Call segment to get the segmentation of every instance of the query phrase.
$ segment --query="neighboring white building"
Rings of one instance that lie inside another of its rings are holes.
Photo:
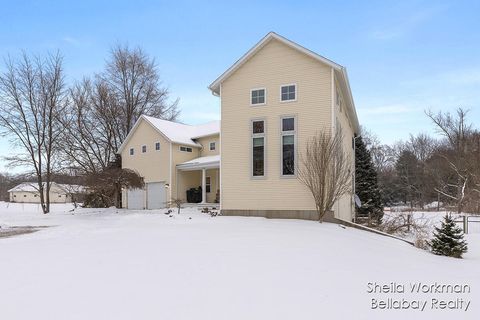
[[[50,203],[68,203],[75,199],[78,202],[79,197],[84,194],[85,190],[84,186],[78,185],[58,184],[52,181],[50,191]],[[38,188],[38,184],[34,182],[24,182],[9,190],[8,189],[10,202],[27,203],[40,203],[40,194]]]

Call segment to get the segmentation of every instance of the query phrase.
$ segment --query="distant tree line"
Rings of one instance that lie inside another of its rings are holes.
[[[424,209],[426,205],[432,203],[443,204],[458,212],[480,212],[480,131],[471,124],[468,118],[468,111],[459,107],[454,113],[426,111],[426,116],[430,119],[435,129],[436,135],[432,137],[424,133],[413,135],[406,141],[398,142],[392,145],[381,144],[376,136],[363,129],[362,137],[368,149],[377,172],[379,188],[383,204],[388,205],[404,204],[412,207]]]
[[[176,120],[179,114],[178,99],[170,102],[168,89],[163,86],[155,61],[139,48],[118,45],[113,47],[104,69],[96,74],[88,76],[71,84],[66,84],[63,57],[58,53],[42,57],[25,54],[18,58],[7,57],[4,68],[0,70],[0,134],[10,139],[14,152],[4,158],[11,167],[20,166],[28,169],[25,180],[35,180],[39,193],[43,212],[47,213],[50,209],[49,189],[55,175],[64,174],[74,170],[84,177],[84,181],[91,184],[91,190],[95,190],[98,181],[114,181],[109,190],[102,189],[103,195],[109,194],[111,198],[102,205],[118,205],[120,200],[119,191],[123,186],[139,186],[143,183],[137,174],[121,169],[121,160],[116,153],[119,147],[138,118],[143,114],[170,120]],[[1,175],[2,179],[7,178],[11,181],[15,180],[15,176]],[[3,190],[7,184],[2,183],[1,196],[5,195]],[[98,200],[105,197],[93,197],[98,205]]]

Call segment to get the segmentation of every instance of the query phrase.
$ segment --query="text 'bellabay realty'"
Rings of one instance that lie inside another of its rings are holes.
[[[459,310],[468,311],[472,301],[461,295],[467,295],[471,293],[471,287],[467,284],[454,284],[440,283],[436,282],[432,283],[412,282],[407,284],[394,282],[386,283],[369,282],[367,285],[367,293],[377,295],[371,301],[371,309],[378,310],[407,309],[422,311],[427,309],[436,310]],[[414,299],[410,295],[430,295],[425,299]],[[401,295],[408,295],[408,297],[401,297]],[[382,295],[390,295],[390,297],[385,297]]]

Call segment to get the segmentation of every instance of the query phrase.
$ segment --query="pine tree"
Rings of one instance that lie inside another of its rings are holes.
[[[361,202],[361,206],[356,208],[357,215],[369,216],[374,219],[378,223],[380,223],[383,216],[383,204],[382,204],[380,191],[378,185],[377,174],[370,153],[367,149],[361,137],[357,137],[355,140],[355,191]]]
[[[441,255],[453,257],[457,258],[461,258],[463,253],[467,252],[467,244],[463,237],[464,237],[463,231],[455,223],[451,216],[447,214],[442,222],[441,228],[435,226],[434,236],[432,240],[428,242],[431,247],[433,253],[437,255]]]

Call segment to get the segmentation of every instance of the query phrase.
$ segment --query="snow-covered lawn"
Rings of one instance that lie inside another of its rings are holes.
[[[468,235],[469,251],[462,260],[435,256],[397,240],[332,224],[293,220],[272,220],[248,217],[211,217],[191,208],[171,217],[163,214],[164,210],[148,211],[130,211],[111,209],[78,209],[70,213],[68,205],[54,205],[52,213],[43,216],[35,205],[0,203],[0,226],[53,226],[34,233],[0,239],[0,319],[223,319],[476,319],[480,313],[480,234]],[[410,283],[418,281],[428,284],[468,284],[472,292],[464,294],[367,294],[368,282],[405,284],[407,292]],[[371,310],[372,299],[388,298],[429,300],[426,310]],[[431,310],[430,298],[449,299],[463,298],[471,301],[468,310]]]

